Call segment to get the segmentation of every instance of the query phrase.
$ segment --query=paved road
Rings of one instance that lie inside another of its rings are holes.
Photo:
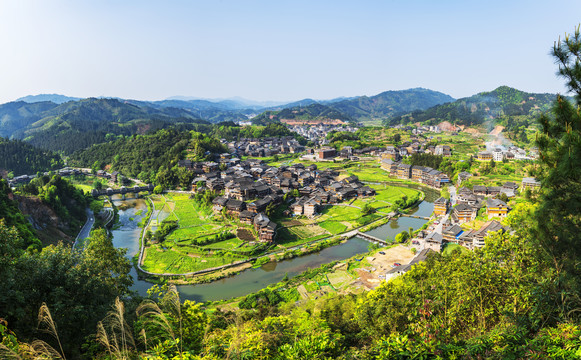
[[[79,240],[84,239],[89,237],[90,233],[95,221],[93,213],[88,207],[86,210],[87,217],[87,221],[80,231],[76,238],[74,243],[73,248],[76,248],[79,241]]]
[[[435,228],[434,232],[442,234],[443,228],[443,223],[447,221],[450,214],[446,214],[443,218],[442,217],[439,223]]]
[[[452,185],[448,187],[448,189],[450,194],[450,198],[452,206],[456,204],[457,202],[457,191],[455,186]]]

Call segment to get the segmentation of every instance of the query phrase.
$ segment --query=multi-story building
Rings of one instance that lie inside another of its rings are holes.
[[[476,218],[477,214],[477,209],[474,207],[470,206],[466,204],[459,204],[454,207],[453,212],[453,216],[456,221],[460,223],[468,222],[473,220]]]
[[[446,214],[448,209],[448,200],[443,197],[441,197],[434,201],[434,214],[437,216],[442,216]]]
[[[502,150],[503,149],[497,148],[492,152],[494,161],[500,162],[501,161],[504,159],[504,154]]]
[[[493,154],[489,151],[482,151],[477,154],[477,159],[483,161],[489,161],[493,159]]]
[[[402,164],[404,163],[400,164],[399,164],[397,168],[397,176],[402,179],[409,179],[411,178],[411,174],[412,166],[408,164]]]
[[[497,216],[500,217],[504,217],[508,214],[509,210],[509,208],[506,203],[498,199],[488,199],[486,205],[487,209],[487,213],[489,217]]]
[[[533,178],[523,178],[522,183],[522,190],[524,191],[527,189],[535,190],[540,188],[541,187],[541,183],[535,179]]]

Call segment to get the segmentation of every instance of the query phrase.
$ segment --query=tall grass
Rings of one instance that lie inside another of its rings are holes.
[[[130,328],[125,319],[125,308],[123,302],[117,297],[113,306],[113,308],[108,314],[104,320],[99,322],[97,326],[97,341],[104,346],[112,358],[117,359],[128,359],[130,356],[130,349],[135,349],[135,343]]]

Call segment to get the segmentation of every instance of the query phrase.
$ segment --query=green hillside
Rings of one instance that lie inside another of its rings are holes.
[[[62,167],[63,163],[60,157],[54,153],[36,148],[20,140],[11,140],[0,138],[0,170],[5,170],[12,173],[16,176],[27,174],[34,174],[39,171],[47,171],[56,169]]]
[[[253,124],[262,125],[279,122],[284,119],[293,120],[317,120],[321,121],[328,120],[333,120],[337,119],[342,121],[351,122],[355,121],[350,117],[328,106],[317,103],[314,103],[304,107],[301,106],[283,109],[279,111],[267,111],[251,119]]]
[[[442,93],[426,89],[418,88],[398,91],[387,91],[374,96],[362,96],[335,101],[317,101],[310,99],[306,99],[277,107],[271,108],[253,119],[255,124],[265,124],[271,122],[277,122],[281,119],[317,120],[334,119],[339,119],[344,121],[369,123],[377,122],[400,113],[416,110],[422,110],[436,105],[454,101],[454,98]]]
[[[5,137],[10,137],[17,132],[26,129],[26,127],[39,120],[49,112],[57,107],[57,104],[50,102],[43,102],[29,103],[22,101],[12,102],[0,105],[0,136]]]
[[[543,93],[545,94],[529,93],[505,86],[501,86],[493,91],[480,93],[470,97],[457,100],[453,102],[435,106],[425,110],[418,110],[395,116],[385,121],[386,125],[415,122],[426,123],[437,123],[445,121],[462,125],[469,125],[480,124],[488,120],[500,118],[504,116],[528,116],[535,117],[545,111],[549,110],[555,98],[554,94]]]
[[[102,143],[112,136],[141,134],[174,125],[183,124],[204,123],[188,110],[173,107],[157,108],[136,105],[115,99],[100,99],[90,98],[77,101],[70,101],[59,105],[48,102],[43,102],[30,104],[22,102],[10,103],[0,106],[0,135],[12,138],[23,139],[36,147],[68,154],[76,150],[85,148],[97,143]]]
[[[454,101],[451,96],[438,92],[421,88],[398,91],[387,91],[371,97],[363,96],[352,99],[340,101],[335,103],[329,104],[330,107],[360,122],[366,122],[378,119],[384,119],[395,115],[404,112],[427,109],[433,106]]]

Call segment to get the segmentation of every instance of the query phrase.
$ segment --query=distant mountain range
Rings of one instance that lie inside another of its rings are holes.
[[[195,124],[247,121],[251,119],[256,124],[272,123],[285,119],[316,120],[337,119],[348,122],[379,123],[391,124],[415,122],[432,122],[446,120],[460,124],[476,124],[502,115],[533,115],[549,109],[556,96],[552,94],[531,94],[504,86],[489,92],[484,92],[470,97],[457,100],[440,92],[420,88],[398,91],[387,91],[374,96],[363,96],[325,100],[306,99],[286,104],[278,104],[271,102],[255,102],[241,98],[204,100],[178,97],[157,101],[147,101],[100,98],[79,99],[56,94],[27,96],[17,101],[0,105],[0,137],[22,139],[35,146],[67,154],[94,144],[110,140],[112,136],[141,134],[170,126],[191,126]]]
[[[438,92],[421,88],[396,91],[387,91],[371,97],[363,96],[322,101],[307,99],[268,109],[268,111],[254,118],[252,122],[257,123],[271,122],[282,119],[320,120],[324,118],[363,123],[386,119],[397,114],[417,110],[422,110],[436,105],[454,101],[455,99],[448,95]]]
[[[40,94],[38,95],[30,95],[17,99],[16,102],[21,101],[29,103],[44,102],[52,102],[56,104],[61,104],[70,101],[76,101],[81,99],[81,98],[65,96],[66,95],[52,94]]]

